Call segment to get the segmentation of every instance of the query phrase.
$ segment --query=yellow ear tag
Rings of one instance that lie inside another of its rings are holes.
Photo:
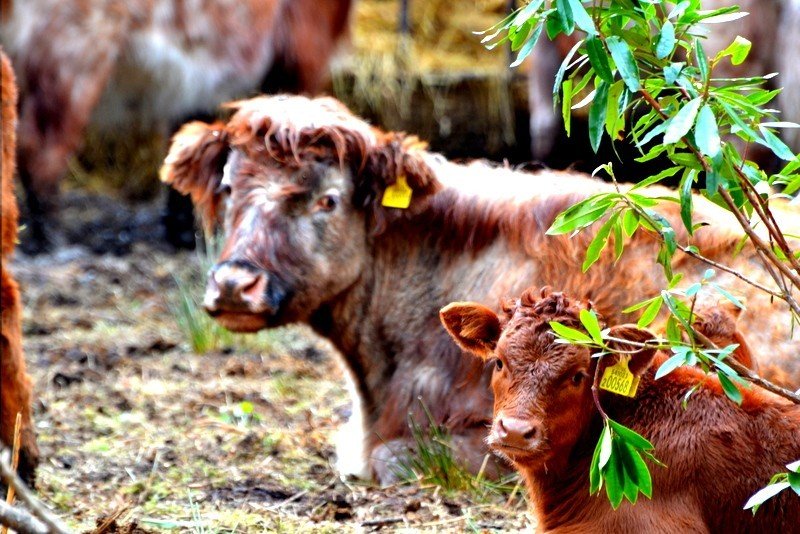
[[[381,202],[383,206],[392,208],[407,209],[410,205],[413,192],[404,175],[399,175],[395,183],[385,189]]]
[[[639,382],[639,377],[633,375],[627,366],[630,359],[630,355],[622,355],[620,361],[614,365],[607,367],[604,372],[599,385],[600,388],[617,394],[629,397],[634,397],[638,388]]]

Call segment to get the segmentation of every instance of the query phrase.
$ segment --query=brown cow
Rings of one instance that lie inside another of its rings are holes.
[[[478,303],[455,303],[442,310],[442,320],[457,342],[466,350],[493,362],[494,421],[487,441],[492,449],[509,459],[524,477],[542,532],[791,532],[800,525],[800,499],[790,490],[764,504],[755,517],[742,508],[749,497],[766,484],[775,473],[787,471],[785,465],[800,458],[800,407],[755,387],[744,390],[741,407],[728,400],[717,378],[693,367],[682,367],[655,381],[654,373],[669,355],[648,348],[631,354],[629,369],[641,379],[634,399],[601,391],[598,399],[608,416],[652,441],[655,455],[667,468],[650,465],[653,481],[652,500],[640,499],[634,506],[627,502],[614,512],[605,496],[593,497],[589,494],[589,467],[603,422],[592,398],[592,379],[617,360],[616,355],[595,359],[586,347],[556,343],[549,321],[580,329],[579,311],[588,307],[561,294],[529,290],[509,306],[502,317]],[[653,335],[632,325],[611,327],[611,336],[638,342],[654,339]],[[687,391],[699,384],[684,410],[681,403]],[[632,351],[636,348],[622,343],[620,348]]]
[[[352,0],[189,0],[25,0],[16,2],[3,19],[2,38],[18,72],[21,92],[19,140],[19,174],[25,188],[30,216],[30,239],[26,235],[25,246],[35,250],[49,245],[55,229],[47,221],[57,206],[60,179],[66,171],[68,161],[80,145],[90,120],[103,131],[118,131],[133,123],[167,130],[192,115],[212,113],[221,102],[254,91],[264,82],[264,90],[318,93],[327,81],[329,60],[346,31]],[[168,226],[168,238],[178,244],[185,237]]]
[[[615,267],[611,255],[603,255],[601,263],[582,275],[581,266],[589,236],[545,236],[545,231],[558,213],[593,191],[609,191],[609,185],[580,174],[545,170],[530,174],[482,164],[457,165],[427,151],[415,137],[380,131],[352,114],[333,98],[262,97],[232,104],[236,112],[227,123],[190,123],[176,134],[161,177],[191,198],[211,220],[224,219],[227,239],[217,265],[210,272],[205,299],[206,309],[230,330],[249,331],[295,322],[306,322],[340,349],[354,385],[354,426],[368,433],[364,441],[352,434],[351,454],[366,448],[347,469],[376,475],[381,481],[392,480],[392,470],[385,462],[409,443],[408,412],[425,421],[418,397],[430,410],[436,422],[450,429],[460,455],[477,470],[484,456],[483,430],[491,418],[492,399],[488,392],[489,371],[476,361],[467,360],[438,325],[438,310],[450,301],[475,298],[492,303],[535,282],[563,287],[594,302],[612,324],[626,323],[622,308],[656,294],[665,281],[661,268],[653,263],[658,244],[648,233],[636,234]],[[754,350],[789,371],[788,378],[800,384],[800,366],[795,360],[800,344],[790,338],[788,321],[768,320],[787,309],[728,276],[718,279],[746,297],[750,307],[740,317]],[[770,285],[750,248],[732,259],[739,235],[721,209],[697,199],[698,218],[714,224],[698,230],[691,242],[710,257],[732,264]],[[680,255],[673,266],[689,278],[699,279],[706,267]],[[403,181],[411,197],[406,210],[381,205],[388,187],[389,199],[402,200]],[[685,239],[676,205],[666,202],[662,210],[671,218],[681,241]]]
[[[2,227],[0,234],[0,315],[0,341],[2,345],[0,353],[0,442],[12,446],[17,413],[22,415],[22,442],[19,472],[27,481],[32,482],[39,455],[31,418],[31,382],[25,371],[25,362],[22,349],[21,330],[21,301],[17,284],[8,269],[8,263],[14,250],[17,236],[17,209],[13,185],[16,139],[15,131],[17,117],[16,113],[17,95],[13,72],[7,57],[0,48],[0,72],[2,143],[0,206]]]

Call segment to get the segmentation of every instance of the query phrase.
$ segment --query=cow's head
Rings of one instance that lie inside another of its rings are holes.
[[[189,194],[209,226],[222,222],[226,239],[218,263],[209,272],[204,305],[210,314],[230,330],[249,331],[306,319],[323,303],[329,302],[355,283],[364,272],[370,241],[395,219],[417,214],[428,196],[440,187],[423,158],[423,146],[416,138],[381,132],[353,115],[335,99],[278,96],[256,98],[231,104],[236,111],[227,123],[188,123],[176,134],[162,171],[162,179],[184,194]],[[407,210],[381,206],[384,191],[402,177],[414,193]]]
[[[549,323],[554,320],[570,327],[580,329],[579,312],[591,305],[569,299],[560,293],[552,293],[546,288],[540,291],[528,290],[519,299],[506,304],[503,317],[478,303],[453,303],[441,310],[442,321],[449,333],[462,348],[485,359],[493,359],[495,363],[492,381],[494,396],[494,418],[488,441],[490,447],[513,462],[532,468],[557,468],[559,463],[565,461],[582,434],[588,430],[595,411],[592,399],[591,387],[598,365],[603,367],[616,363],[616,355],[606,355],[599,362],[586,347],[558,343]],[[634,341],[642,341],[653,338],[651,333],[629,326],[619,326],[611,329],[612,336]],[[655,351],[648,350],[633,353],[628,368],[638,376],[650,366]]]

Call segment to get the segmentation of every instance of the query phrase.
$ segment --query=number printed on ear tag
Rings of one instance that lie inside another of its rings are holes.
[[[606,368],[601,379],[599,388],[621,395],[629,397],[634,397],[638,388],[639,382],[639,377],[633,375],[627,366],[631,356],[626,355],[622,355],[619,362]]]
[[[413,192],[404,175],[399,175],[395,183],[385,189],[381,202],[383,206],[388,207],[402,209],[407,209],[410,205]]]

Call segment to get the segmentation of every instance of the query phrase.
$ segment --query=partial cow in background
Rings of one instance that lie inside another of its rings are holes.
[[[0,77],[2,140],[0,207],[1,216],[0,251],[0,344],[0,442],[12,447],[17,414],[21,414],[21,449],[19,474],[28,481],[32,481],[39,456],[31,415],[31,382],[26,373],[21,336],[21,300],[17,284],[7,268],[15,247],[17,236],[17,207],[14,192],[13,176],[15,168],[16,128],[17,117],[16,113],[17,95],[13,71],[4,53],[0,48]]]
[[[613,186],[582,174],[544,170],[532,174],[481,164],[457,165],[431,152],[415,137],[373,128],[333,98],[259,97],[230,105],[236,112],[226,123],[188,123],[175,135],[161,178],[192,199],[209,221],[225,221],[226,242],[217,264],[209,273],[204,306],[225,328],[248,331],[304,321],[339,348],[354,384],[354,412],[339,459],[341,468],[389,482],[396,476],[398,463],[414,445],[408,425],[409,412],[422,424],[426,424],[425,405],[436,423],[450,431],[457,456],[477,472],[487,451],[483,439],[493,403],[487,385],[492,371],[473,359],[466,359],[439,326],[438,310],[452,300],[477,299],[493,304],[535,283],[562,287],[593,301],[613,325],[624,322],[623,308],[657,294],[666,282],[662,268],[654,262],[659,242],[644,231],[634,235],[617,264],[608,246],[598,264],[584,274],[581,268],[591,231],[573,237],[545,235],[556,215],[593,192],[612,191]],[[754,350],[786,370],[789,382],[800,383],[799,343],[792,339],[789,322],[772,320],[788,308],[733,277],[720,272],[718,280],[749,300],[740,322]],[[706,201],[696,199],[696,222],[709,222],[690,238],[680,222],[679,205],[667,202],[659,209],[669,218],[681,242],[689,241],[705,255],[740,270],[772,287],[751,246],[735,254],[741,233],[731,215]],[[678,253],[673,266],[689,280],[700,278],[707,266]],[[665,195],[668,190],[649,188],[644,194]]]
[[[54,224],[51,218],[57,209],[59,185],[69,159],[80,146],[90,120],[103,130],[123,132],[128,124],[155,125],[166,131],[192,115],[213,113],[221,102],[246,95],[264,86],[272,90],[315,93],[321,90],[328,78],[328,62],[346,32],[352,0],[86,0],[77,2],[57,0],[24,0],[3,8],[2,39],[17,69],[21,94],[19,141],[19,173],[26,192],[31,231],[24,239],[31,249],[45,248],[53,239]],[[174,241],[182,241],[181,228],[167,231]]]
[[[609,418],[638,432],[654,444],[654,455],[665,465],[649,464],[652,477],[652,499],[641,498],[636,504],[624,503],[614,511],[605,495],[591,496],[589,490],[590,463],[604,423],[593,400],[593,384],[607,367],[618,362],[618,354],[596,357],[587,347],[558,343],[550,325],[553,320],[571,328],[582,329],[578,314],[592,306],[562,294],[529,290],[506,305],[500,315],[478,303],[454,303],[441,310],[442,321],[459,345],[493,364],[492,388],[495,396],[494,417],[488,439],[490,447],[510,460],[523,476],[542,532],[794,532],[800,524],[800,500],[790,489],[767,501],[755,515],[743,508],[748,498],[800,457],[800,406],[754,386],[741,390],[742,402],[738,405],[726,397],[718,378],[695,367],[683,366],[656,380],[655,371],[672,355],[619,342],[616,347],[629,353],[628,369],[641,380],[633,398],[598,390],[598,399]],[[630,324],[610,328],[611,337],[641,343],[656,339],[653,335]],[[698,325],[698,331],[711,336],[719,325],[712,321]],[[684,406],[683,402],[691,388],[697,388]]]

